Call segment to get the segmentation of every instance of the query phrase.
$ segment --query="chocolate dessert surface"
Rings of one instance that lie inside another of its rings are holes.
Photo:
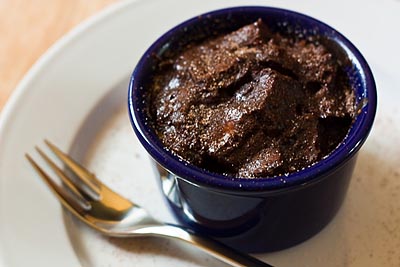
[[[354,93],[343,70],[343,62],[318,39],[304,39],[282,35],[271,32],[262,21],[258,20],[231,33],[187,45],[176,55],[160,61],[149,89],[150,107],[148,111],[154,128],[165,147],[186,161],[213,172],[244,178],[269,177],[291,173],[311,165],[329,154],[345,138],[355,115],[355,100]]]

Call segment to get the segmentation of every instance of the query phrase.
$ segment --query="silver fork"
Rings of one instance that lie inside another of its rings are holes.
[[[233,249],[207,237],[201,236],[190,230],[177,225],[166,224],[158,221],[151,217],[146,210],[118,194],[113,191],[99,180],[91,173],[54,145],[45,140],[45,142],[55,155],[71,170],[74,175],[68,175],[59,167],[40,149],[36,146],[36,150],[62,181],[64,186],[57,185],[50,177],[32,158],[29,154],[25,155],[33,167],[59,200],[63,206],[79,219],[91,227],[106,235],[117,237],[133,237],[154,236],[180,240],[195,246],[204,252],[232,266],[239,267],[247,266],[258,267],[273,267],[257,259],[241,252]]]

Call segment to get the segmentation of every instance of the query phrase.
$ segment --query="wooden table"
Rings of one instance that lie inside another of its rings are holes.
[[[42,0],[38,1],[22,0],[0,0],[0,112],[18,83],[24,75],[39,57],[56,41],[63,35],[86,18],[118,0]]]

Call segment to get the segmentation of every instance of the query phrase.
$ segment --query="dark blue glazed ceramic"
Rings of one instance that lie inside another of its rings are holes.
[[[376,108],[376,87],[371,71],[366,61],[354,45],[341,34],[329,26],[315,19],[295,12],[276,8],[252,7],[237,7],[219,10],[198,16],[179,25],[161,36],[145,53],[137,65],[132,75],[128,97],[130,118],[137,137],[154,160],[159,174],[161,188],[174,214],[181,223],[199,232],[210,236],[228,245],[247,252],[261,252],[279,250],[299,243],[309,238],[321,230],[335,215],[343,202],[355,164],[357,153],[369,134],[374,119]],[[255,179],[241,179],[219,175],[186,163],[165,149],[153,130],[148,124],[149,119],[145,109],[147,101],[145,94],[156,60],[164,54],[185,44],[208,36],[232,31],[257,20],[260,17],[274,31],[305,36],[318,35],[331,40],[337,45],[337,52],[347,56],[351,63],[346,71],[354,89],[359,107],[359,112],[345,140],[327,157],[310,167],[287,176]]]

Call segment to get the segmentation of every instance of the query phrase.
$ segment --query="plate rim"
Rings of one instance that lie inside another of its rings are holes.
[[[2,153],[3,153],[1,147],[6,142],[4,137],[9,129],[11,124],[14,111],[18,109],[18,105],[21,100],[29,90],[29,86],[40,73],[43,69],[65,50],[68,45],[82,37],[86,33],[96,28],[100,23],[104,22],[123,10],[132,8],[137,4],[143,2],[143,0],[122,0],[110,4],[82,21],[68,31],[47,48],[47,50],[42,54],[39,57],[28,70],[17,84],[0,112],[0,158]],[[5,267],[8,262],[4,253],[5,241],[0,238],[0,267]],[[4,208],[5,203],[0,198],[0,220],[4,215]],[[0,193],[5,189],[3,185],[4,179],[0,175]],[[77,255],[74,253],[75,257],[73,260],[76,262],[80,262]],[[3,167],[0,163],[0,169]]]
[[[0,113],[0,137],[7,126],[9,120],[13,109],[17,108],[16,106],[20,99],[27,89],[27,87],[30,83],[37,75],[43,67],[47,64],[70,43],[78,38],[87,31],[94,27],[99,23],[110,17],[114,14],[122,10],[123,8],[141,1],[143,0],[122,0],[111,4],[103,9],[85,19],[62,36],[51,45],[47,49],[33,64],[17,84]],[[3,143],[2,139],[0,143]]]

